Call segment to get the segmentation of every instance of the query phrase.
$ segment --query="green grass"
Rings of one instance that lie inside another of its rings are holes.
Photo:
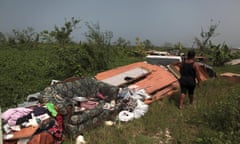
[[[201,83],[200,87],[196,88],[195,103],[192,105],[188,104],[188,98],[186,97],[183,110],[179,110],[177,106],[179,93],[175,93],[170,97],[166,97],[160,101],[155,102],[149,106],[149,111],[142,117],[126,123],[121,122],[113,126],[106,126],[103,124],[100,126],[90,130],[84,133],[84,137],[89,144],[160,144],[179,144],[202,143],[225,143],[220,141],[222,135],[228,138],[228,134],[220,133],[221,129],[215,129],[212,125],[220,123],[223,118],[227,120],[231,121],[225,113],[212,113],[217,111],[221,104],[229,102],[228,98],[236,98],[240,93],[240,84],[230,82],[218,77],[219,78],[210,79]],[[228,66],[215,69],[217,73],[228,72],[234,72],[236,73],[240,71],[240,66]],[[66,139],[65,144],[73,144],[75,140]],[[168,130],[170,134],[170,138],[167,134]],[[236,141],[236,138],[230,138]],[[227,142],[229,139],[223,139]],[[220,119],[213,120],[218,117]],[[223,114],[223,117],[219,117]]]

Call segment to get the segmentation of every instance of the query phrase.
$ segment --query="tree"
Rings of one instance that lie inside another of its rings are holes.
[[[101,71],[107,68],[108,64],[111,62],[113,50],[111,48],[111,40],[113,36],[113,33],[110,31],[101,32],[99,23],[94,24],[92,23],[86,23],[88,30],[89,31],[85,32],[85,36],[88,42],[86,47],[85,45],[86,50],[90,56],[94,59],[94,61],[96,64],[94,70],[99,71]]]
[[[35,32],[33,28],[31,27],[27,27],[26,29],[20,30],[14,29],[12,30],[12,34],[9,34],[11,35],[7,37],[8,44],[12,45],[21,44],[19,45],[24,45],[24,47],[28,47],[26,48],[32,47],[39,42],[39,34]]]
[[[22,31],[14,29],[12,30],[14,35],[14,37],[17,43],[23,44],[36,41],[37,43],[38,39],[38,36],[36,32],[33,31],[35,30],[31,27],[27,27],[27,28],[22,30]]]
[[[216,31],[216,29],[219,25],[219,21],[218,23],[212,24],[210,26],[207,32],[206,32],[202,29],[200,34],[201,38],[202,39],[195,38],[195,42],[199,48],[201,52],[203,52],[208,55],[211,56],[213,66],[220,66],[224,65],[225,62],[231,58],[231,54],[229,48],[225,43],[221,44],[213,44],[211,40],[211,38],[212,38],[218,35],[215,31]],[[213,20],[210,21],[213,22]]]
[[[143,43],[145,47],[145,49],[148,49],[149,50],[153,48],[154,46],[150,40],[146,39],[147,40],[143,41]]]
[[[210,41],[210,39],[218,35],[216,32],[215,32],[220,23],[220,22],[212,24],[211,24],[209,28],[208,27],[208,31],[204,31],[202,27],[200,35],[201,39],[200,39],[196,37],[195,36],[195,40],[194,43],[197,44],[197,45],[200,50],[201,51],[202,51],[208,47],[209,46],[207,46]],[[213,20],[210,21],[213,22]]]
[[[41,42],[51,43],[55,41],[54,35],[50,35],[50,32],[47,30],[42,30],[44,31],[40,32],[40,36]]]
[[[113,37],[113,33],[111,31],[107,31],[103,32],[100,30],[100,26],[99,23],[97,23],[95,24],[86,22],[86,25],[88,29],[88,32],[85,32],[85,36],[87,39],[88,43],[92,45],[103,46],[110,46],[112,37]]]
[[[121,37],[120,37],[116,40],[118,41],[113,42],[115,43],[113,44],[119,48],[126,48],[129,44],[130,46],[130,41],[128,41]]]
[[[78,19],[74,19],[76,18],[72,17],[71,20],[67,21],[66,19],[64,25],[61,27],[59,27],[55,25],[54,30],[50,32],[49,32],[46,30],[42,31],[41,34],[41,38],[43,41],[50,42],[54,41],[58,42],[61,46],[65,46],[66,43],[70,43],[71,42],[71,38],[70,35],[72,34],[73,30],[77,28],[77,26],[80,22],[80,20]]]
[[[0,33],[0,43],[5,43],[7,40],[5,36],[1,31]]]
[[[178,52],[177,52],[179,56],[183,51],[183,46],[181,42],[178,42],[178,43],[174,45],[175,49],[177,49]]]
[[[212,62],[214,66],[220,66],[225,65],[223,64],[231,59],[231,52],[229,48],[225,43],[221,44],[215,45],[211,43],[210,44],[211,54],[212,58]]]
[[[136,43],[134,48],[134,52],[135,56],[140,57],[145,56],[146,55],[145,46],[143,42],[141,41],[139,37],[136,37],[136,42],[134,43]]]

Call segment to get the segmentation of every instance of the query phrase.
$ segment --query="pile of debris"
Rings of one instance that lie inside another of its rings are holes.
[[[129,121],[143,116],[148,110],[148,106],[155,101],[171,95],[179,90],[178,78],[179,74],[177,65],[168,65],[167,67],[146,63],[148,62],[137,62],[131,64],[119,67],[99,73],[94,77],[79,77],[69,78],[63,81],[54,81],[51,85],[46,87],[44,90],[28,96],[28,101],[21,104],[16,108],[9,109],[2,114],[4,135],[4,144],[11,144],[23,141],[30,143],[42,143],[46,144],[55,143],[62,143],[64,140],[64,134],[76,137],[83,132],[104,123],[110,125],[116,121]],[[206,80],[211,77],[215,73],[210,74],[212,68],[202,65],[202,79]]]
[[[64,81],[56,83],[45,88],[44,90],[37,94],[37,102],[30,102],[34,105],[27,105],[24,103],[26,107],[20,107],[9,109],[2,114],[1,117],[4,121],[3,125],[4,129],[4,137],[5,143],[16,142],[20,140],[27,140],[31,141],[43,139],[47,135],[42,132],[48,131],[49,137],[57,143],[63,142],[63,133],[68,134],[75,136],[79,135],[82,131],[84,129],[94,126],[112,113],[118,110],[115,105],[110,105],[113,107],[106,107],[104,110],[103,107],[106,103],[109,103],[116,100],[118,93],[118,87],[112,86],[97,80],[92,77],[87,77],[83,78],[74,78],[68,79]],[[48,105],[52,105],[49,110]],[[54,131],[49,132],[52,128]],[[55,123],[56,127],[53,127]]]
[[[151,98],[145,100],[144,103],[149,104],[164,97],[164,96],[168,96],[172,94],[173,92],[177,90],[178,86],[178,82],[176,77],[164,67],[159,66],[150,64],[145,62],[136,62],[138,63],[134,63],[127,65],[123,66],[113,69],[99,73],[96,75],[96,79],[100,80],[109,84],[118,86],[119,87],[128,87],[140,90],[140,89],[144,89],[150,96],[151,94]]]

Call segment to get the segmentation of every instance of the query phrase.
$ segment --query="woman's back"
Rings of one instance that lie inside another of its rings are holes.
[[[192,61],[186,61],[184,62],[183,62],[181,66],[180,71],[181,76],[190,77],[194,78],[195,80],[196,76],[196,71],[194,67],[194,62]]]

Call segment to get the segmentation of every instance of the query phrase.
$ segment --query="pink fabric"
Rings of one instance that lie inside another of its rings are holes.
[[[99,103],[92,101],[88,101],[86,102],[81,102],[80,106],[87,109],[91,109],[95,108],[95,106]]]
[[[99,93],[98,92],[97,96],[102,99],[106,99],[106,98],[103,94]]]
[[[19,108],[13,108],[9,109],[2,113],[1,118],[5,121],[11,126],[16,125],[16,123],[17,119],[24,116],[28,114],[32,111],[32,109],[21,107],[17,107]]]

